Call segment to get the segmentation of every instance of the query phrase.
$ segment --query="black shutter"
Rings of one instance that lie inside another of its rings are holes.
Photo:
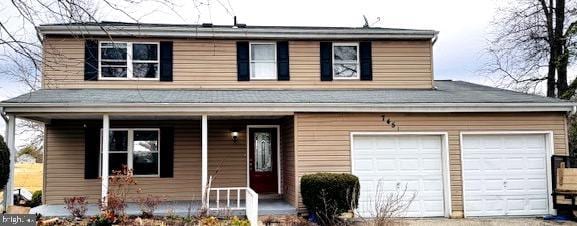
[[[170,41],[164,41],[160,42],[160,81],[173,81],[173,43]]]
[[[320,51],[321,81],[331,81],[333,80],[332,75],[332,43],[330,42],[321,42],[320,45]]]
[[[237,42],[237,71],[238,81],[249,81],[250,79],[249,72],[250,74],[249,67],[249,42],[242,41],[238,41],[240,42]]]
[[[84,168],[85,179],[97,179],[99,176],[100,147],[100,127],[86,127],[85,130],[85,160],[85,164]]]
[[[160,129],[160,178],[168,178],[173,177],[174,165],[174,128],[170,127],[164,127]]]
[[[277,42],[277,70],[278,80],[285,81],[286,81],[290,80],[289,61],[289,45],[288,41],[281,41]]]
[[[94,80],[92,81],[98,80],[98,41],[94,40],[85,40],[85,49],[84,76],[84,80]]]
[[[360,80],[368,80],[368,81],[372,80],[372,51],[371,42],[360,42],[359,48],[360,62]]]

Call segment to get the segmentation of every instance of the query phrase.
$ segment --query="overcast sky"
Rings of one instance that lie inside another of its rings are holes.
[[[154,3],[146,4],[135,7],[124,7],[141,22],[158,23],[197,23],[232,24],[232,15],[236,15],[239,22],[249,25],[320,26],[349,26],[358,27],[364,24],[362,16],[366,15],[372,26],[398,28],[433,29],[440,32],[439,38],[434,47],[434,67],[435,79],[444,79],[463,80],[487,84],[491,83],[486,78],[480,75],[479,71],[484,62],[483,55],[489,26],[499,2],[494,0],[407,0],[400,1],[384,0],[357,0],[353,1],[337,0],[327,1],[293,0],[175,0],[175,10]],[[26,92],[26,88],[0,74],[0,100],[13,97]],[[119,20],[130,21],[125,15],[107,9],[100,3],[97,16],[102,20],[113,21]],[[0,5],[0,17],[7,18],[15,15],[6,5],[10,1],[3,1]],[[4,124],[0,122],[0,133],[4,133]],[[22,26],[16,18],[14,26]]]

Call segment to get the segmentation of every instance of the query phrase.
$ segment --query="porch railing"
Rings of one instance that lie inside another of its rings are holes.
[[[246,188],[246,214],[247,218],[251,224],[252,225],[258,225],[258,194],[250,188]]]
[[[207,196],[208,209],[211,211],[240,211],[244,210],[248,220],[253,225],[258,225],[258,194],[249,187],[226,187],[222,188],[209,188]]]

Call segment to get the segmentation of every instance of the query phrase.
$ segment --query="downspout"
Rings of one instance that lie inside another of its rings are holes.
[[[577,105],[575,105],[574,107],[573,105],[571,112],[570,111],[570,116],[572,116],[576,114],[577,112]]]
[[[2,107],[0,107],[0,114],[4,120],[7,126],[9,120],[8,119],[8,118],[5,112],[4,113],[4,108]]]

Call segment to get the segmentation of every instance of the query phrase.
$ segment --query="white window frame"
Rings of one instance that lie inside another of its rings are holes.
[[[158,166],[157,174],[144,175],[140,175],[134,174],[133,177],[160,177],[160,158],[161,158],[160,154],[161,150],[160,145],[160,128],[113,128],[109,129],[110,132],[115,131],[128,131],[127,146],[127,152],[119,151],[109,151],[109,154],[118,153],[127,153],[127,165],[128,169],[133,169],[133,165],[134,143],[134,131],[157,131],[158,137],[158,149],[156,153],[158,153],[158,161],[157,168]],[[102,129],[100,133],[100,137],[101,143],[100,141],[99,168],[99,175],[102,176],[102,162],[103,158],[102,151],[102,134],[103,136]]]
[[[143,80],[160,81],[160,42],[137,42],[115,41],[100,41],[98,49],[98,80]],[[127,52],[127,78],[117,77],[102,77],[102,66],[101,51],[103,43],[110,44],[126,44]],[[154,61],[150,60],[133,60],[133,54],[132,52],[134,44],[157,44],[157,60]],[[142,78],[133,76],[133,63],[154,63],[158,64],[158,69],[155,78]]]
[[[250,80],[277,80],[278,78],[278,68],[276,67],[277,63],[277,43],[275,42],[250,42],[249,45],[249,72]],[[256,61],[252,59],[252,46],[254,45],[273,45],[274,53],[274,62],[272,62],[264,60],[256,60]],[[260,77],[254,77],[257,75],[253,75],[252,67],[252,63],[274,63],[275,67],[274,74],[270,75],[260,75]]]
[[[342,42],[344,43],[333,43],[332,48],[332,74],[333,80],[359,80],[360,78],[360,62],[359,47],[359,43],[354,43],[356,42],[350,43],[346,43]],[[338,63],[336,63],[335,58],[335,47],[338,46],[356,46],[357,56],[356,62],[350,61],[341,61]],[[350,64],[352,63],[356,63],[356,70],[357,72],[355,77],[335,77],[335,73],[334,68],[335,68],[335,64]]]

